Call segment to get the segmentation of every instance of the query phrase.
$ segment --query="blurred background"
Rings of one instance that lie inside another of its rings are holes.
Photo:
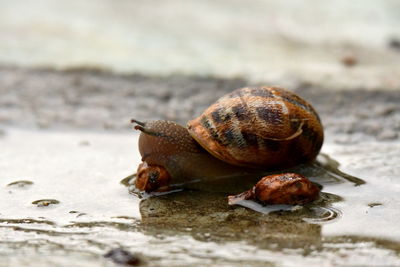
[[[140,73],[152,75],[169,75],[175,73],[203,76],[234,77],[239,76],[258,81],[276,81],[282,83],[296,79],[321,82],[347,88],[357,86],[394,88],[399,86],[399,81],[392,77],[394,72],[399,73],[400,4],[397,0],[319,1],[315,0],[271,1],[255,0],[249,1],[231,0],[180,1],[176,0],[157,1],[153,0],[123,0],[119,1],[103,0],[74,1],[56,0],[24,1],[2,0],[0,11],[0,63],[7,65],[60,68],[87,67],[103,68],[120,73]],[[346,66],[357,66],[350,70]]]

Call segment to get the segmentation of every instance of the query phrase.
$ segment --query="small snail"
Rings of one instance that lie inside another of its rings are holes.
[[[293,173],[286,173],[282,174],[270,175],[264,177],[251,189],[235,196],[229,196],[228,199],[230,205],[234,205],[238,203],[242,200],[256,200],[268,204],[303,204],[314,200],[318,197],[319,191],[319,187],[313,184],[305,177],[299,174]]]
[[[313,161],[319,152],[323,142],[323,129],[318,115],[312,106],[295,94],[285,89],[273,87],[249,87],[235,90],[219,99],[207,109],[197,118],[188,122],[186,128],[174,122],[160,120],[148,122],[131,121],[136,124],[135,129],[140,130],[139,147],[143,162],[139,165],[135,185],[140,190],[148,192],[169,190],[171,185],[175,186],[200,180],[205,181],[212,181],[217,179],[235,177],[245,177],[256,174],[262,174],[268,171],[289,168],[299,164]],[[287,174],[282,174],[283,179],[273,178],[274,191],[282,183],[281,194],[296,194],[296,190],[288,190],[288,180],[298,179],[293,184],[302,188],[301,192],[302,196],[297,202],[295,196],[278,198],[271,203],[278,204],[288,204],[303,203],[314,200],[318,194],[320,189],[311,184],[306,177],[295,178]],[[265,181],[272,178],[264,178],[255,186],[264,190],[268,187]],[[231,204],[235,204],[234,197],[230,197]],[[309,196],[305,196],[304,191],[308,191]],[[257,198],[261,201],[269,202],[265,200]],[[248,193],[246,199],[250,198]]]

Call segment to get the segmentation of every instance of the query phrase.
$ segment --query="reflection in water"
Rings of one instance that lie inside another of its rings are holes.
[[[226,204],[226,195],[222,193],[185,190],[178,193],[143,200],[140,204],[140,210],[142,217],[142,227],[151,235],[158,234],[166,234],[170,231],[173,236],[179,233],[192,235],[196,240],[221,242],[241,240],[261,248],[301,247],[319,243],[321,234],[321,226],[316,224],[310,224],[302,220],[302,215],[312,216],[308,210],[301,207],[290,211],[273,211],[268,214],[259,213],[239,206],[233,207]]]
[[[238,206],[232,207],[227,204],[226,194],[222,193],[187,190],[178,193],[149,198],[140,202],[140,210],[142,217],[142,227],[152,235],[158,233],[171,233],[191,234],[195,239],[212,241],[241,240],[261,248],[276,249],[291,247],[292,248],[302,248],[312,246],[319,246],[321,242],[321,224],[337,220],[340,216],[340,211],[330,206],[333,201],[341,200],[340,197],[325,193],[317,202],[303,206],[277,205],[264,206],[252,201],[248,201],[248,208]]]
[[[345,184],[342,186],[358,186],[366,183],[362,179],[343,173],[338,169],[339,163],[325,154],[321,154],[316,162],[310,164],[298,166],[284,171],[285,172],[294,172],[304,175],[322,188],[334,185]],[[242,191],[244,187],[249,187],[249,184],[253,184],[259,177],[235,177],[232,179],[220,179],[217,181],[209,182],[197,181],[197,183],[182,184],[181,187],[188,189],[195,189],[200,191],[229,193]],[[329,207],[329,203],[339,201],[341,201],[341,197],[336,195],[322,192],[318,201],[313,202],[315,214],[319,214],[325,219],[316,219],[312,222],[318,223],[327,222],[330,220],[335,220],[339,218],[341,214],[339,210]],[[266,214],[276,211],[292,211],[297,209],[301,206],[291,205],[264,205],[251,200],[244,200],[237,203],[240,205],[261,213]],[[145,199],[178,192],[183,188],[178,188],[168,192],[147,194],[137,190],[134,185],[135,173],[123,179],[121,183],[128,187],[129,192],[136,195],[141,199]],[[311,222],[313,218],[306,218],[307,222]]]
[[[341,211],[328,205],[329,203],[334,202],[331,200],[339,200],[340,198],[338,196],[326,193],[321,193],[321,199],[325,199],[327,201],[319,201],[319,203],[314,203],[306,205],[264,205],[255,201],[249,200],[243,200],[239,202],[239,205],[251,209],[260,213],[267,214],[277,211],[281,211],[294,212],[298,210],[303,210],[304,214],[301,219],[309,223],[320,224],[331,222],[335,221],[341,217]],[[324,195],[330,195],[334,197],[324,197]],[[326,208],[322,205],[327,205]]]

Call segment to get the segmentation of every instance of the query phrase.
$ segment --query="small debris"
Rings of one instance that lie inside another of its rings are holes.
[[[342,57],[341,61],[344,66],[348,67],[352,67],[358,63],[358,61],[355,57],[351,55],[347,55],[347,56]]]
[[[400,40],[395,38],[391,38],[393,39],[390,39],[388,45],[390,48],[395,49],[400,51]]]
[[[86,213],[81,212],[73,210],[68,212],[71,214],[76,214],[76,218],[87,215]]]
[[[86,140],[81,140],[83,141],[80,141],[78,145],[81,146],[90,146],[90,142]]]
[[[17,180],[19,181],[12,182],[7,185],[9,187],[16,187],[20,188],[27,187],[33,185],[33,182],[28,180]]]
[[[121,264],[133,266],[139,265],[141,263],[140,259],[131,253],[121,248],[117,248],[111,250],[104,255],[105,258],[109,258],[114,262],[118,264]]]
[[[381,141],[396,140],[398,137],[398,133],[392,130],[385,130],[380,133],[379,134],[377,137],[378,140]]]
[[[37,200],[32,202],[32,204],[37,205],[37,207],[46,207],[50,205],[55,205],[60,203],[60,201],[53,199],[40,199],[42,200]]]
[[[384,205],[381,203],[370,203],[367,205],[371,208],[378,206]]]

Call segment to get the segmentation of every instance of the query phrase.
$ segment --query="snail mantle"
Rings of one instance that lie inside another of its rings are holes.
[[[266,172],[279,170],[314,161],[320,150],[324,140],[323,129],[319,116],[311,105],[297,95],[285,89],[273,87],[248,87],[238,89],[222,97],[209,107],[198,117],[188,122],[186,128],[174,122],[161,120],[146,122],[131,120],[136,124],[134,128],[141,131],[139,139],[139,150],[143,160],[138,169],[135,184],[137,189],[148,193],[169,191],[174,188],[198,181],[215,181],[223,178],[225,182],[247,179],[251,175],[259,175],[260,181],[250,190],[228,198],[230,206],[236,204],[241,200],[253,199],[266,204],[303,204],[317,199],[320,191],[319,187],[300,174],[286,173],[265,176]]]

